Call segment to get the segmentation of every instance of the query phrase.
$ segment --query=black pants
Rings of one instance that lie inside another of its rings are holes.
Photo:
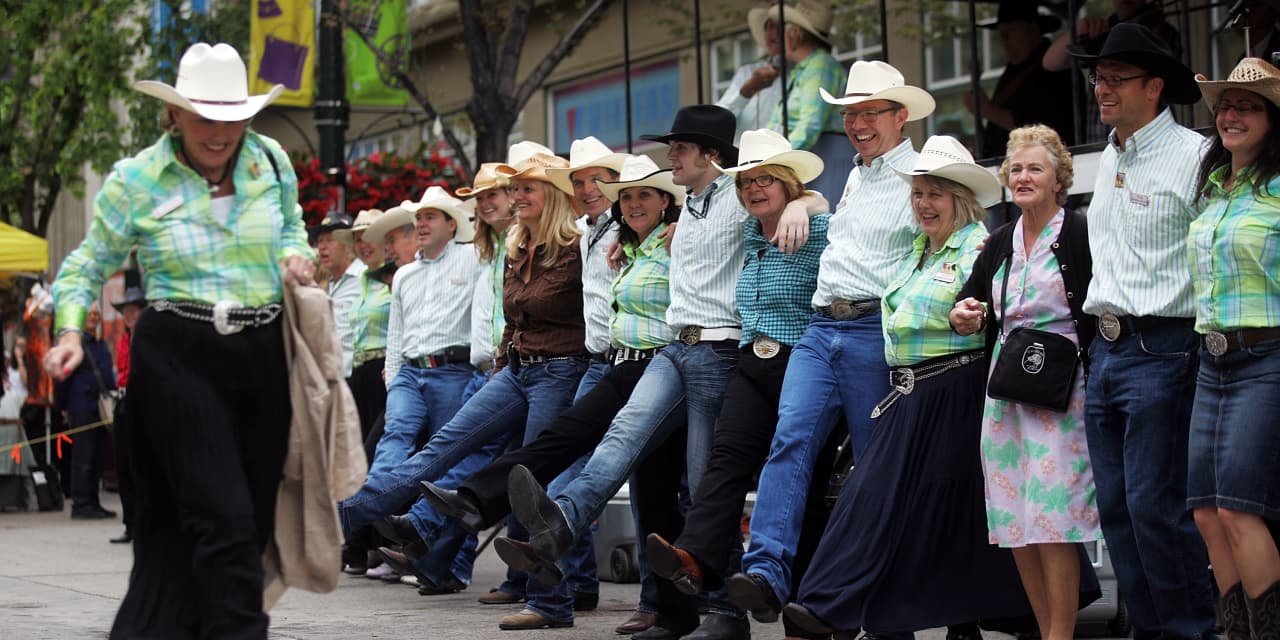
[[[376,421],[384,414],[387,396],[387,389],[382,377],[385,358],[377,358],[355,367],[347,381],[352,393],[360,420],[362,440],[368,437]]]
[[[639,537],[643,539],[650,533],[655,533],[667,540],[677,539],[686,525],[685,510],[681,506],[679,498],[685,474],[687,429],[679,428],[636,465],[631,478],[630,495],[636,514]],[[652,576],[657,592],[657,618],[655,624],[667,629],[688,632],[699,625],[698,597],[681,593],[671,581]]]
[[[691,553],[704,568],[704,584],[710,591],[720,587],[734,550],[741,556],[741,536],[740,525],[746,494],[755,489],[756,478],[768,455],[777,423],[778,405],[790,349],[785,347],[781,353],[771,359],[761,359],[748,349],[741,351],[738,364],[727,385],[703,479],[695,489],[692,504],[682,534],[674,545]],[[827,484],[824,480],[816,485],[824,491]]]
[[[133,337],[129,401],[133,418],[127,442],[137,493],[137,511],[134,528],[134,564],[127,593],[112,628],[111,638],[205,638],[266,639],[268,619],[262,608],[263,570],[260,557],[273,533],[275,504],[289,435],[290,405],[281,326],[277,323],[227,336],[218,335],[211,325],[148,309],[140,318]]]
[[[603,438],[616,414],[626,403],[648,364],[644,362],[624,362],[610,369],[591,391],[567,409],[531,443],[504,454],[466,480],[457,490],[478,504],[487,526],[494,524],[507,515],[511,509],[507,494],[507,481],[510,469],[518,464],[526,466],[544,487],[585,454],[590,454]]]
[[[71,453],[71,495],[73,512],[100,509],[99,489],[105,464],[106,427],[99,427],[82,431],[74,436],[74,446]],[[95,409],[88,412],[69,412],[69,420],[71,428],[92,424],[100,421],[97,409]]]
[[[114,448],[116,464],[117,488],[121,500],[122,514],[122,520],[127,533],[130,529],[133,515],[136,509],[133,474],[130,468],[131,461],[127,444],[130,438],[129,433],[129,417],[127,397],[123,395],[117,400],[113,425]]]

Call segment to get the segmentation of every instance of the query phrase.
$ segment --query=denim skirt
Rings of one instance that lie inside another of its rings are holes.
[[[1217,506],[1274,519],[1280,518],[1280,454],[1280,338],[1270,338],[1248,348],[1214,356],[1202,349],[1190,430],[1188,460],[1188,508]]]

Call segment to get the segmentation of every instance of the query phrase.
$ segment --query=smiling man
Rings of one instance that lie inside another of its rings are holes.
[[[1080,47],[1068,50],[1094,69],[1090,77],[1103,123],[1113,128],[1099,161],[1093,200],[1089,210],[1089,238],[1095,266],[1083,311],[1098,317],[1098,336],[1091,346],[1086,398],[1086,428],[1102,526],[1136,638],[1210,638],[1214,621],[1205,549],[1186,504],[1189,423],[1198,362],[1198,340],[1193,330],[1195,312],[1186,245],[1189,224],[1199,213],[1193,206],[1196,175],[1205,140],[1176,122],[1166,103],[1191,104],[1201,97],[1192,74],[1150,29],[1135,23],[1113,27],[1098,56],[1086,55]]]

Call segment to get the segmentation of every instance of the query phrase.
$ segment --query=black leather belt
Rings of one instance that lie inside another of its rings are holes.
[[[414,366],[424,369],[437,368],[449,364],[469,364],[470,360],[469,347],[451,346],[438,353],[420,357],[406,358],[405,360]]]
[[[1194,320],[1190,318],[1154,316],[1120,316],[1110,312],[1106,312],[1097,317],[1097,329],[1100,336],[1110,342],[1114,342],[1124,335],[1131,335],[1164,327],[1182,327],[1189,328],[1194,325]]]
[[[1202,339],[1205,350],[1214,356],[1221,356],[1231,351],[1247,349],[1265,340],[1280,337],[1280,327],[1272,327],[1268,328],[1260,328],[1240,329],[1228,332],[1219,332],[1213,331],[1203,334]]]
[[[628,361],[642,361],[651,359],[658,352],[659,348],[655,348],[642,350],[625,347],[610,349],[608,356],[608,361],[615,366]]]
[[[830,305],[820,306],[814,310],[819,314],[837,320],[843,321],[856,319],[881,312],[881,299],[848,300],[844,299],[834,299]]]

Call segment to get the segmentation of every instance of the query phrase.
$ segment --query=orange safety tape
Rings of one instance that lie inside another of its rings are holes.
[[[10,456],[15,464],[21,464],[21,447],[18,445],[14,445],[11,450]]]
[[[72,439],[64,432],[58,434],[55,442],[56,448],[56,455],[59,460],[63,457],[62,445],[64,441],[69,445],[72,444]]]
[[[106,426],[113,424],[112,420],[106,420],[88,424],[61,432],[14,443],[6,443],[0,446],[0,450],[4,447],[11,447],[15,449],[22,447],[42,443],[46,441],[55,441],[59,450],[58,457],[61,458],[61,443],[64,438],[68,444],[72,444],[72,439],[68,436],[75,434]],[[11,450],[11,457],[14,455]]]

